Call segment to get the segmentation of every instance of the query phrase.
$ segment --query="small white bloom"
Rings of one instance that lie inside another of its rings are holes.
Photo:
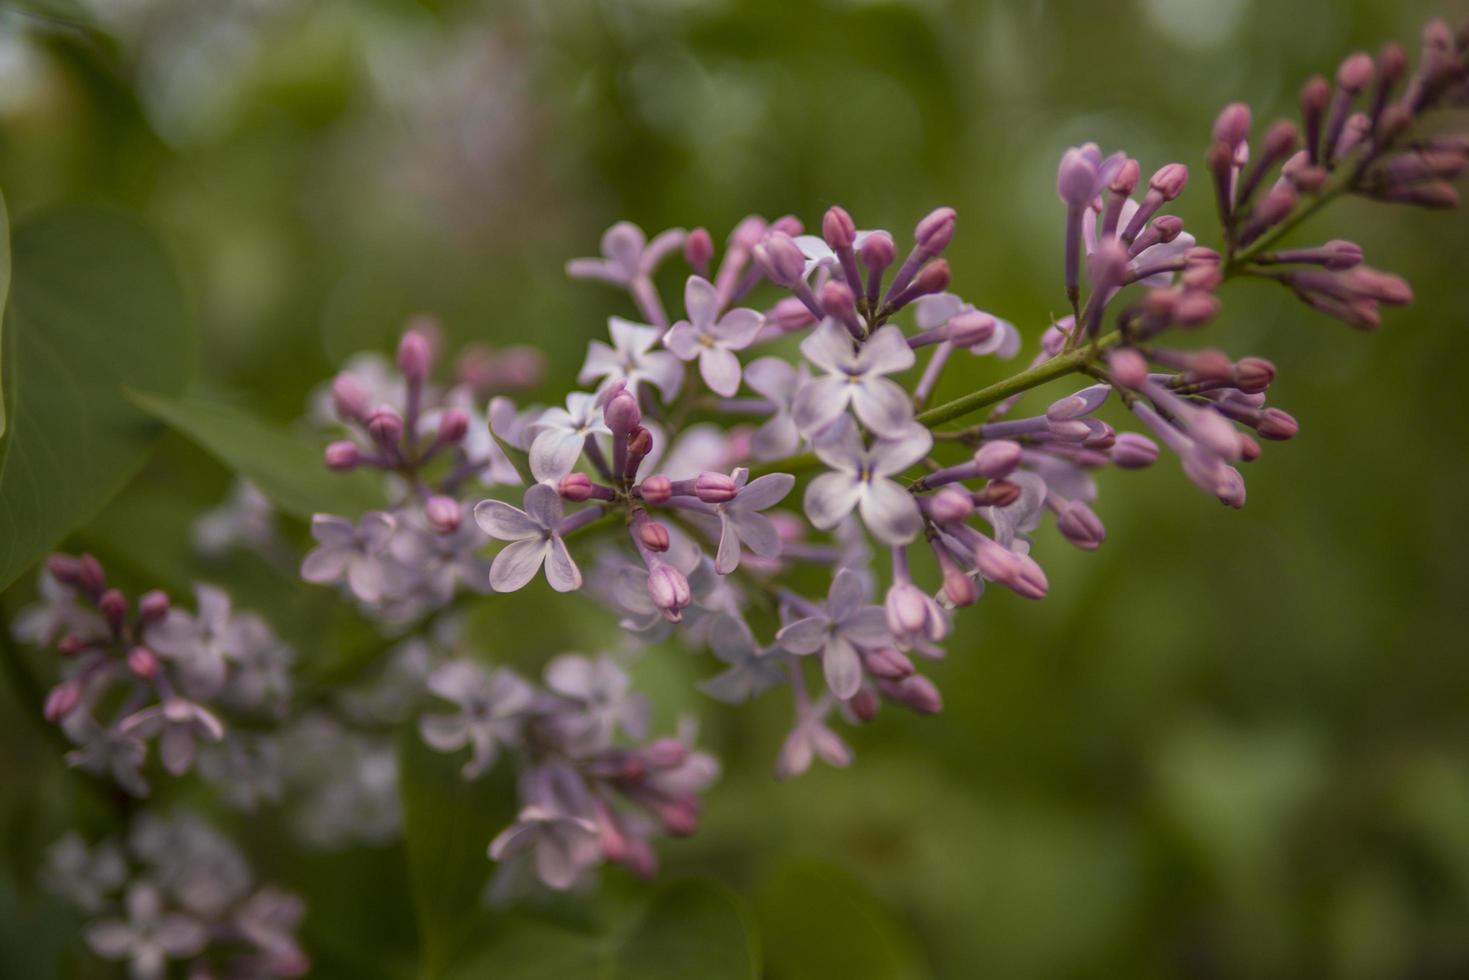
[[[572,471],[581,455],[588,437],[612,436],[606,425],[595,395],[582,392],[572,392],[567,396],[565,409],[555,408],[547,409],[532,425],[534,433],[530,447],[530,463],[533,475],[537,481],[553,483]]]
[[[764,316],[753,309],[739,308],[720,315],[721,302],[713,285],[700,276],[690,276],[686,283],[685,302],[688,319],[676,322],[663,337],[663,343],[681,361],[690,361],[698,357],[701,376],[712,391],[725,397],[734,396],[740,385],[741,367],[733,352],[749,347],[764,324]]]
[[[798,391],[792,406],[794,421],[803,433],[813,433],[835,420],[849,403],[864,426],[882,436],[897,436],[913,419],[913,409],[907,391],[884,376],[906,370],[915,364],[915,357],[898,327],[890,325],[879,328],[857,349],[850,334],[835,320],[827,317],[800,345],[803,356],[827,374],[807,383]]]
[[[662,333],[657,327],[634,323],[613,315],[608,322],[612,345],[596,339],[589,343],[587,356],[578,375],[579,383],[586,384],[600,378],[599,390],[619,380],[625,381],[630,392],[637,396],[644,381],[657,388],[666,403],[675,397],[683,380],[684,366],[671,352],[655,349]]]
[[[835,526],[856,507],[869,531],[885,544],[898,545],[912,540],[923,527],[922,515],[911,494],[891,478],[922,460],[932,446],[932,436],[924,426],[913,424],[897,439],[880,439],[867,449],[850,419],[842,419],[815,442],[815,454],[832,469],[808,483],[804,501],[805,512],[816,527],[825,531]]]
[[[475,521],[485,533],[497,539],[511,542],[493,560],[489,578],[491,587],[499,592],[513,592],[527,584],[544,564],[547,581],[553,589],[562,592],[574,591],[581,586],[581,575],[558,531],[563,513],[561,501],[555,489],[543,484],[536,484],[525,491],[524,511],[498,500],[483,500],[474,508]]]

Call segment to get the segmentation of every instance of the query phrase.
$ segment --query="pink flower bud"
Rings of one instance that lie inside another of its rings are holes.
[[[426,379],[430,369],[432,354],[432,345],[427,335],[421,329],[410,329],[401,338],[397,351],[397,361],[399,369],[410,383],[421,383]]]
[[[170,601],[168,595],[160,590],[151,590],[140,597],[138,604],[139,615],[144,624],[151,624],[161,621],[167,614],[170,608]]]
[[[43,709],[43,716],[49,723],[58,723],[73,711],[80,701],[82,690],[81,684],[77,678],[70,678],[53,688],[48,694]]]
[[[898,683],[895,694],[896,700],[917,713],[927,715],[935,715],[942,711],[943,704],[941,694],[932,681],[921,675],[915,674]]]
[[[958,607],[970,606],[977,598],[977,588],[973,579],[956,566],[951,565],[944,570],[943,589],[945,595],[952,604]]]
[[[1105,528],[1100,520],[1086,503],[1079,501],[1073,501],[1061,509],[1057,515],[1057,525],[1062,534],[1074,545],[1085,550],[1096,550],[1105,538]]]
[[[1284,441],[1295,437],[1299,430],[1299,425],[1296,419],[1288,413],[1280,409],[1272,407],[1264,410],[1258,423],[1255,427],[1257,431],[1262,438],[1278,441]]]
[[[836,250],[852,247],[856,231],[854,221],[846,210],[839,206],[833,206],[828,209],[823,217],[822,228],[823,237],[829,246]]]
[[[914,233],[916,244],[926,255],[935,255],[944,250],[952,239],[956,218],[956,211],[950,207],[938,207],[918,222]]]
[[[638,528],[639,538],[644,547],[652,551],[661,553],[667,551],[670,545],[670,538],[667,528],[662,524],[652,520],[647,520],[640,523]]]
[[[711,471],[703,471],[696,477],[694,486],[695,494],[703,503],[714,504],[727,503],[736,496],[738,489],[733,479],[728,475]]]
[[[755,247],[753,255],[760,268],[771,281],[786,288],[793,288],[802,281],[805,267],[805,256],[789,235],[778,231],[772,231]]]
[[[672,497],[671,481],[664,475],[654,475],[643,480],[639,487],[642,499],[650,505],[663,505]]]
[[[990,481],[987,485],[975,493],[973,498],[976,506],[1003,507],[1009,506],[1018,500],[1022,490],[1018,484],[1003,479],[996,479]]]
[[[864,661],[867,670],[876,677],[893,680],[900,680],[913,674],[914,670],[912,662],[900,652],[890,647],[879,647],[865,652]],[[914,630],[923,627],[921,618]]]
[[[64,656],[69,657],[80,653],[89,647],[89,642],[74,634],[69,634],[61,638],[57,644],[57,651]]]
[[[655,740],[642,750],[642,755],[647,767],[655,770],[676,768],[683,765],[688,757],[687,747],[679,739],[666,737]]]
[[[1148,366],[1146,358],[1134,348],[1118,348],[1107,355],[1108,369],[1113,379],[1122,386],[1133,389],[1141,388],[1148,378]]]
[[[948,262],[943,259],[936,259],[923,266],[915,276],[907,291],[910,296],[914,297],[939,293],[947,289],[951,281],[951,270]]]
[[[350,471],[360,464],[360,452],[358,446],[351,441],[343,440],[330,443],[324,451],[324,461],[328,469],[340,472]]]
[[[987,342],[992,338],[997,328],[997,322],[993,316],[979,311],[965,311],[951,318],[946,325],[947,339],[957,347],[970,347]]]
[[[114,630],[120,629],[126,618],[128,606],[126,598],[120,590],[113,588],[104,592],[98,600],[98,608],[102,615]]]
[[[857,721],[864,724],[869,723],[877,717],[880,709],[880,700],[869,687],[865,686],[860,688],[846,703],[850,708]]]
[[[558,484],[558,492],[561,497],[571,502],[583,502],[591,498],[593,490],[591,479],[586,473],[572,472],[561,478]]]
[[[636,398],[626,391],[621,391],[607,402],[604,408],[604,415],[607,426],[616,435],[629,435],[641,422],[641,412]]]
[[[1111,238],[1101,242],[1091,257],[1089,267],[1094,288],[1100,290],[1112,288],[1123,283],[1129,274],[1130,257],[1126,246],[1119,239]]]
[[[950,487],[939,490],[929,501],[928,512],[931,519],[937,524],[947,524],[967,520],[973,512],[973,501],[969,494]]]
[[[707,270],[713,255],[713,244],[711,236],[706,229],[700,227],[694,229],[686,236],[683,247],[685,259],[690,266],[701,273]]]
[[[1181,163],[1169,163],[1162,167],[1151,176],[1149,183],[1149,188],[1159,193],[1165,201],[1171,201],[1178,198],[1186,186],[1189,174],[1188,167]]]
[[[449,409],[442,414],[437,431],[437,438],[446,443],[457,443],[462,441],[468,433],[469,421],[467,414],[459,409]]]
[[[681,611],[692,601],[688,581],[683,574],[671,566],[660,561],[650,572],[647,584],[650,598],[666,619],[675,623],[681,620]]]
[[[331,391],[334,408],[339,418],[345,421],[360,421],[365,417],[369,409],[369,392],[353,375],[343,372],[332,381]]]
[[[798,218],[791,214],[787,214],[776,219],[770,224],[769,231],[774,232],[779,232],[792,237],[802,235],[804,228],[803,224]]]
[[[1154,218],[1149,227],[1157,234],[1159,243],[1172,243],[1184,229],[1184,223],[1182,219],[1174,215],[1165,215]]]
[[[127,662],[130,671],[139,679],[145,681],[151,681],[157,673],[158,667],[158,660],[153,651],[143,646],[135,646],[128,651]]]
[[[811,312],[799,298],[792,296],[787,296],[778,301],[766,314],[766,323],[784,332],[789,332],[807,327],[816,321]]]
[[[452,498],[444,495],[433,495],[424,504],[424,515],[430,526],[440,534],[449,534],[458,529],[462,519],[462,510],[459,503]]]
[[[887,233],[878,231],[866,236],[858,252],[861,262],[868,270],[879,271],[887,268],[895,261],[896,250],[892,239]]]
[[[1297,126],[1289,120],[1277,120],[1267,131],[1263,141],[1263,153],[1266,158],[1272,160],[1280,160],[1294,152],[1299,138],[1299,132]]]
[[[1009,440],[996,440],[983,443],[974,453],[973,460],[980,476],[990,479],[998,479],[1007,476],[1014,471],[1022,459],[1023,449],[1019,443]]]
[[[1109,191],[1116,195],[1129,196],[1134,192],[1140,180],[1140,165],[1136,159],[1127,158],[1108,184]]]
[[[845,321],[856,314],[855,298],[851,290],[845,283],[832,279],[823,284],[818,296],[819,303],[825,314]]]
[[[924,628],[928,616],[927,597],[923,592],[910,582],[897,582],[886,592],[885,609],[889,630],[896,635],[917,633]]]
[[[1222,142],[1229,146],[1232,150],[1247,139],[1251,123],[1251,114],[1249,106],[1241,102],[1236,102],[1228,105],[1221,111],[1214,124],[1213,139],[1217,142]]]
[[[731,233],[729,240],[731,247],[748,251],[754,248],[766,232],[768,226],[764,219],[757,215],[750,215],[743,219]]]
[[[1356,52],[1343,60],[1339,67],[1336,77],[1337,83],[1343,91],[1355,95],[1370,83],[1374,74],[1374,64],[1371,56],[1364,52]]]
[[[404,425],[401,417],[392,407],[382,406],[372,411],[367,417],[366,427],[370,435],[381,446],[387,449],[396,449],[403,437]]]
[[[1097,164],[1082,148],[1072,147],[1063,154],[1057,173],[1057,193],[1061,200],[1072,208],[1083,208],[1090,204],[1093,197],[1098,176]]]
[[[651,452],[653,446],[652,433],[647,427],[638,426],[629,434],[627,448],[629,465],[628,469],[629,473],[635,472],[637,464]]]
[[[1251,462],[1260,457],[1262,451],[1260,445],[1246,433],[1239,432],[1239,458],[1245,462]]]
[[[1243,358],[1234,366],[1233,379],[1235,386],[1247,394],[1256,394],[1266,391],[1275,378],[1276,369],[1273,363],[1263,358],[1248,356]]]

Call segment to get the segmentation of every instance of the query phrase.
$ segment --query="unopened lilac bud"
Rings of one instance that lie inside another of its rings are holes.
[[[866,236],[858,251],[861,262],[869,271],[880,271],[891,265],[895,259],[896,251],[892,238],[885,232],[877,231]]]
[[[1176,324],[1186,327],[1200,326],[1211,321],[1218,315],[1221,305],[1218,298],[1206,292],[1190,290],[1180,295],[1172,311],[1172,318]]]
[[[1280,409],[1272,407],[1264,410],[1255,428],[1261,437],[1276,441],[1284,441],[1295,437],[1299,430],[1299,425],[1295,418],[1288,413]]]
[[[557,487],[558,493],[562,498],[572,502],[584,502],[592,497],[593,490],[592,481],[586,473],[573,472],[561,477]]]
[[[78,559],[66,554],[52,554],[46,560],[46,568],[49,575],[59,583],[71,587],[75,587],[79,584],[80,574],[80,564]]]
[[[1153,465],[1158,458],[1159,450],[1156,444],[1150,439],[1138,433],[1125,432],[1118,435],[1111,451],[1111,457],[1114,465],[1124,469],[1141,469]]]
[[[932,211],[917,223],[914,234],[917,246],[928,256],[936,255],[944,250],[952,239],[956,218],[956,211],[950,207],[941,207]]]
[[[1445,180],[1435,180],[1406,186],[1391,186],[1377,195],[1384,200],[1439,210],[1453,209],[1458,206],[1460,198],[1454,185]]]
[[[681,619],[681,610],[687,606],[691,600],[689,585],[684,575],[676,569],[660,561],[649,574],[647,585],[650,597],[655,605],[669,621],[678,623]]]
[[[638,529],[639,539],[644,546],[652,551],[661,553],[667,551],[670,545],[670,538],[667,528],[660,523],[650,520],[640,522]]]
[[[1072,501],[1061,509],[1057,515],[1057,527],[1072,544],[1084,550],[1096,550],[1105,539],[1105,529],[1100,520],[1087,504],[1081,501]]]
[[[706,229],[700,227],[691,230],[685,238],[683,248],[686,262],[694,269],[702,274],[707,271],[713,255],[713,244],[711,236]]]
[[[941,694],[932,681],[921,675],[916,674],[897,683],[896,699],[911,710],[923,715],[933,715],[941,713],[943,706]]]
[[[378,444],[386,448],[396,448],[402,438],[404,426],[401,416],[391,407],[383,406],[372,411],[367,417],[366,426],[369,433]]]
[[[1109,191],[1116,195],[1129,196],[1134,192],[1141,178],[1140,166],[1137,160],[1128,157],[1112,178],[1108,185]]]
[[[1142,387],[1148,376],[1148,364],[1146,358],[1134,348],[1118,348],[1107,355],[1108,369],[1113,379],[1119,384],[1127,388],[1136,389]]]
[[[68,634],[60,639],[56,645],[57,650],[62,656],[69,657],[78,654],[87,649],[91,644],[76,634]]]
[[[987,342],[992,338],[998,326],[994,316],[978,311],[964,311],[950,319],[946,326],[947,339],[956,347],[970,347]]]
[[[1089,268],[1094,288],[1101,289],[1109,289],[1122,283],[1128,275],[1130,259],[1126,246],[1120,240],[1113,238],[1102,242],[1091,257]]]
[[[437,438],[444,443],[460,443],[468,433],[469,421],[467,414],[459,409],[449,409],[444,412],[440,419],[437,431]]]
[[[671,482],[668,477],[661,475],[654,475],[645,479],[640,483],[639,488],[642,499],[650,505],[661,505],[667,502],[672,496],[672,489]]]
[[[756,215],[749,215],[736,226],[731,233],[729,241],[731,247],[747,251],[752,250],[759,242],[766,232],[768,226],[764,219]]]
[[[1341,274],[1351,291],[1389,305],[1399,306],[1411,304],[1413,297],[1413,291],[1407,281],[1401,277],[1365,265],[1358,266]]]
[[[794,296],[787,296],[778,301],[766,314],[766,324],[783,332],[789,332],[807,327],[817,320],[801,299]]]
[[[325,465],[331,470],[341,472],[349,471],[357,467],[361,460],[359,447],[351,441],[342,440],[331,443],[327,446],[324,452]]]
[[[675,738],[666,737],[655,740],[642,750],[644,760],[648,767],[655,770],[676,768],[684,764],[688,757],[688,751],[684,743]]]
[[[362,421],[369,410],[369,392],[355,377],[347,373],[341,373],[332,381],[331,391],[334,408],[339,418],[345,421]]]
[[[968,494],[952,488],[945,488],[936,493],[929,502],[928,511],[929,516],[936,524],[947,524],[967,520],[973,511],[973,501]]]
[[[604,408],[604,417],[607,425],[614,435],[626,436],[641,424],[641,411],[636,398],[627,391],[622,391],[608,401]]]
[[[1267,131],[1263,141],[1263,151],[1265,158],[1273,160],[1281,160],[1293,153],[1299,138],[1299,132],[1297,126],[1289,120],[1277,120]]]
[[[1247,356],[1234,365],[1232,381],[1239,389],[1248,394],[1255,394],[1266,391],[1275,378],[1276,369],[1272,362],[1260,357]]]
[[[1012,481],[996,479],[991,481],[974,495],[974,501],[977,506],[1000,507],[1006,507],[1017,501],[1021,494],[1021,487]]]
[[[722,504],[734,499],[738,491],[736,484],[729,475],[711,471],[702,471],[696,478],[694,484],[695,495],[702,501],[709,504]]]
[[[1244,462],[1251,462],[1259,458],[1262,451],[1259,443],[1246,433],[1239,432],[1239,459]]]
[[[943,259],[936,259],[923,266],[915,276],[911,284],[906,291],[909,298],[944,292],[951,282],[951,270],[948,262]]]
[[[804,255],[789,235],[779,231],[770,231],[754,249],[753,255],[760,268],[771,281],[786,288],[794,288],[802,281],[806,261]]]
[[[873,676],[891,680],[900,680],[914,674],[914,668],[910,659],[892,647],[877,647],[866,652],[864,662],[867,669]],[[922,628],[923,622],[921,617],[916,626],[893,631],[911,632]],[[891,612],[888,612],[890,627],[893,621]],[[911,585],[907,588],[917,589]]]
[[[1158,192],[1165,201],[1172,201],[1178,198],[1186,186],[1189,174],[1188,167],[1181,163],[1169,163],[1162,167],[1151,176],[1149,183],[1150,189]]]
[[[792,237],[801,235],[804,230],[803,224],[795,215],[787,214],[776,219],[770,224],[769,231],[774,232],[779,232]]]
[[[113,588],[106,591],[101,595],[98,601],[98,608],[103,617],[114,630],[120,629],[126,618],[128,606],[126,598],[120,590]]]
[[[1009,440],[994,440],[983,443],[974,453],[973,460],[979,476],[992,480],[1006,477],[1018,467],[1023,455],[1023,449],[1019,443]]]
[[[1248,138],[1251,122],[1251,112],[1249,106],[1241,102],[1236,102],[1228,105],[1222,110],[1216,119],[1213,130],[1213,139],[1229,146],[1232,150]]]
[[[844,322],[856,315],[855,298],[851,290],[846,284],[833,279],[824,283],[818,295],[819,304],[825,313]]]
[[[832,249],[850,248],[854,243],[856,231],[855,224],[849,213],[841,206],[832,206],[824,213],[822,224],[823,238]]]
[[[157,656],[149,648],[142,646],[134,646],[129,650],[126,658],[129,670],[139,679],[145,681],[150,681],[156,676],[159,666]]]
[[[170,601],[168,595],[160,590],[151,590],[141,596],[138,603],[139,617],[145,625],[158,622],[165,618],[170,608]]]
[[[78,584],[82,590],[90,594],[100,594],[106,584],[106,577],[101,564],[92,554],[84,553],[78,557]]]
[[[1282,176],[1301,193],[1315,194],[1322,189],[1330,175],[1324,167],[1312,163],[1306,152],[1301,151],[1290,158],[1282,168]]]
[[[1072,147],[1065,152],[1058,167],[1056,188],[1059,198],[1071,208],[1078,209],[1088,206],[1092,200],[1098,176],[1096,161],[1081,148]]]
[[[43,716],[49,723],[59,723],[76,708],[81,698],[82,686],[78,678],[70,678],[53,688],[48,694],[43,709]]]
[[[452,498],[444,495],[433,495],[424,504],[424,515],[430,526],[439,534],[450,534],[459,527],[462,519],[462,512],[460,504]]]
[[[1323,76],[1317,75],[1307,80],[1300,91],[1298,99],[1304,124],[1305,153],[1311,163],[1316,163],[1320,157],[1320,138],[1324,114],[1331,97],[1330,85]]]
[[[397,352],[397,362],[400,370],[410,383],[420,383],[426,379],[431,365],[432,346],[427,335],[419,329],[410,329],[405,333],[400,341]]]
[[[627,451],[630,471],[635,470],[637,464],[652,451],[653,443],[651,430],[639,425],[628,435]]]
[[[963,607],[973,604],[977,598],[977,588],[973,579],[956,566],[951,566],[944,569],[943,588],[945,597],[956,607]]]
[[[1336,77],[1337,83],[1345,92],[1354,95],[1360,92],[1372,80],[1374,73],[1374,64],[1371,56],[1364,52],[1357,52],[1345,58],[1339,67]]]
[[[857,721],[864,724],[869,723],[875,719],[879,713],[880,707],[880,700],[870,687],[865,686],[860,688],[846,703],[851,710]]]
[[[1400,79],[1406,71],[1407,63],[1407,58],[1403,48],[1397,42],[1389,41],[1382,47],[1376,60],[1376,73],[1380,84],[1386,87],[1390,87]]]

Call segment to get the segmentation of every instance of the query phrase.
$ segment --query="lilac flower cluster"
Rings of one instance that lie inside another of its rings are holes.
[[[44,879],[49,889],[90,919],[83,933],[88,947],[105,959],[126,963],[135,980],[158,980],[168,974],[170,962],[186,963],[191,978],[221,980],[295,977],[305,975],[311,963],[294,936],[305,909],[299,899],[272,886],[257,886],[243,857],[226,838],[191,813],[181,812],[165,817],[147,811],[136,819],[125,841],[111,837],[90,847],[78,834],[65,835],[48,850]]]
[[[605,861],[619,862],[643,877],[653,874],[658,864],[648,837],[656,831],[682,836],[694,833],[701,808],[698,794],[718,776],[719,766],[710,755],[692,750],[693,728],[685,724],[677,737],[659,738],[634,747],[621,746],[619,735],[641,741],[648,728],[648,703],[631,689],[628,674],[610,658],[565,654],[551,660],[544,671],[544,686],[536,687],[506,668],[490,669],[469,659],[450,659],[428,677],[428,689],[454,710],[424,714],[418,721],[423,740],[444,753],[470,749],[462,773],[467,780],[481,777],[507,752],[516,756],[521,807],[517,819],[488,845],[491,858],[508,862],[492,885],[492,893],[509,894],[523,866],[533,866],[535,876],[550,888],[567,889],[576,884],[586,870]]]
[[[65,660],[62,679],[48,694],[44,709],[46,720],[58,724],[77,748],[66,757],[69,764],[108,778],[133,796],[148,796],[149,786],[142,769],[152,744],[165,772],[180,777],[199,761],[201,768],[217,768],[220,750],[249,754],[243,743],[226,743],[226,718],[278,720],[285,713],[291,692],[289,668],[294,656],[258,615],[234,611],[227,593],[204,584],[196,589],[197,612],[180,609],[161,591],[147,592],[131,603],[121,590],[109,588],[103,567],[93,556],[54,555],[41,578],[42,602],[22,612],[14,627],[17,638],[41,647],[54,647]]]

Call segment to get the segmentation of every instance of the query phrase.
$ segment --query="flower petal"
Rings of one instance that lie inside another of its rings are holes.
[[[860,658],[855,648],[840,635],[830,637],[825,647],[822,660],[824,674],[829,688],[836,697],[842,700],[850,699],[860,689],[863,673]]]
[[[538,484],[527,489],[523,501],[526,515],[542,529],[553,531],[559,526],[564,512],[560,496],[554,488],[543,484]]]
[[[715,561],[715,570],[722,575],[727,575],[733,572],[739,565],[741,553],[740,539],[735,530],[733,522],[728,514],[722,514],[720,525],[720,534]]]
[[[737,308],[726,313],[715,326],[714,333],[722,346],[732,350],[739,350],[749,346],[756,338],[764,324],[765,319],[762,313],[749,308]]]
[[[800,343],[800,349],[804,357],[812,363],[831,373],[843,374],[856,365],[857,359],[850,334],[833,318],[827,317]]]
[[[829,633],[830,621],[825,615],[816,615],[792,622],[778,631],[775,638],[777,643],[786,650],[792,653],[801,655],[814,653],[822,648]]]
[[[864,374],[888,374],[904,371],[913,366],[916,359],[902,332],[897,326],[889,324],[878,329],[866,340],[857,356],[858,365]]]
[[[705,382],[712,391],[724,397],[733,396],[739,389],[741,374],[741,366],[736,356],[730,351],[718,346],[704,348],[699,359],[700,372]]]
[[[550,539],[545,559],[545,571],[548,582],[555,591],[562,592],[575,591],[581,587],[582,577],[563,540],[557,535]]]
[[[796,391],[791,410],[792,417],[801,432],[810,434],[830,423],[841,414],[851,397],[853,387],[843,378],[830,375],[805,382]]]
[[[922,530],[923,520],[917,504],[910,493],[891,480],[879,478],[873,480],[861,498],[860,507],[863,520],[870,532],[885,544],[898,545],[909,542]]]
[[[778,357],[761,357],[747,365],[744,372],[746,384],[753,390],[781,405],[788,404],[793,395],[797,381],[797,371],[790,363]]]
[[[546,557],[550,547],[549,539],[537,537],[516,541],[506,546],[495,558],[491,566],[489,579],[491,588],[498,592],[514,592],[525,586],[536,574]]]
[[[884,438],[875,443],[870,454],[874,472],[881,476],[893,476],[901,473],[919,462],[932,449],[933,441],[931,432],[920,424],[914,423],[901,431],[895,438]]]
[[[827,530],[833,527],[849,514],[863,496],[862,486],[853,474],[841,472],[828,472],[815,477],[806,489],[803,503],[805,512],[814,525],[821,530]]]
[[[690,322],[695,328],[706,329],[714,325],[719,316],[719,312],[722,304],[715,288],[708,280],[696,275],[692,275],[686,280],[685,293],[685,309]]]
[[[662,338],[663,346],[681,360],[688,361],[698,356],[703,347],[699,342],[700,332],[689,321],[681,320],[674,324]]]
[[[539,536],[542,530],[527,513],[507,503],[497,500],[482,500],[474,507],[474,517],[477,524],[486,534],[499,540],[514,541]]]
[[[571,472],[582,452],[586,436],[570,429],[547,429],[536,435],[530,451],[530,463],[533,475],[539,481],[555,481]]]
[[[870,375],[852,387],[851,399],[854,412],[866,427],[881,437],[887,437],[899,434],[913,422],[914,410],[908,393],[900,386],[885,378]]]

